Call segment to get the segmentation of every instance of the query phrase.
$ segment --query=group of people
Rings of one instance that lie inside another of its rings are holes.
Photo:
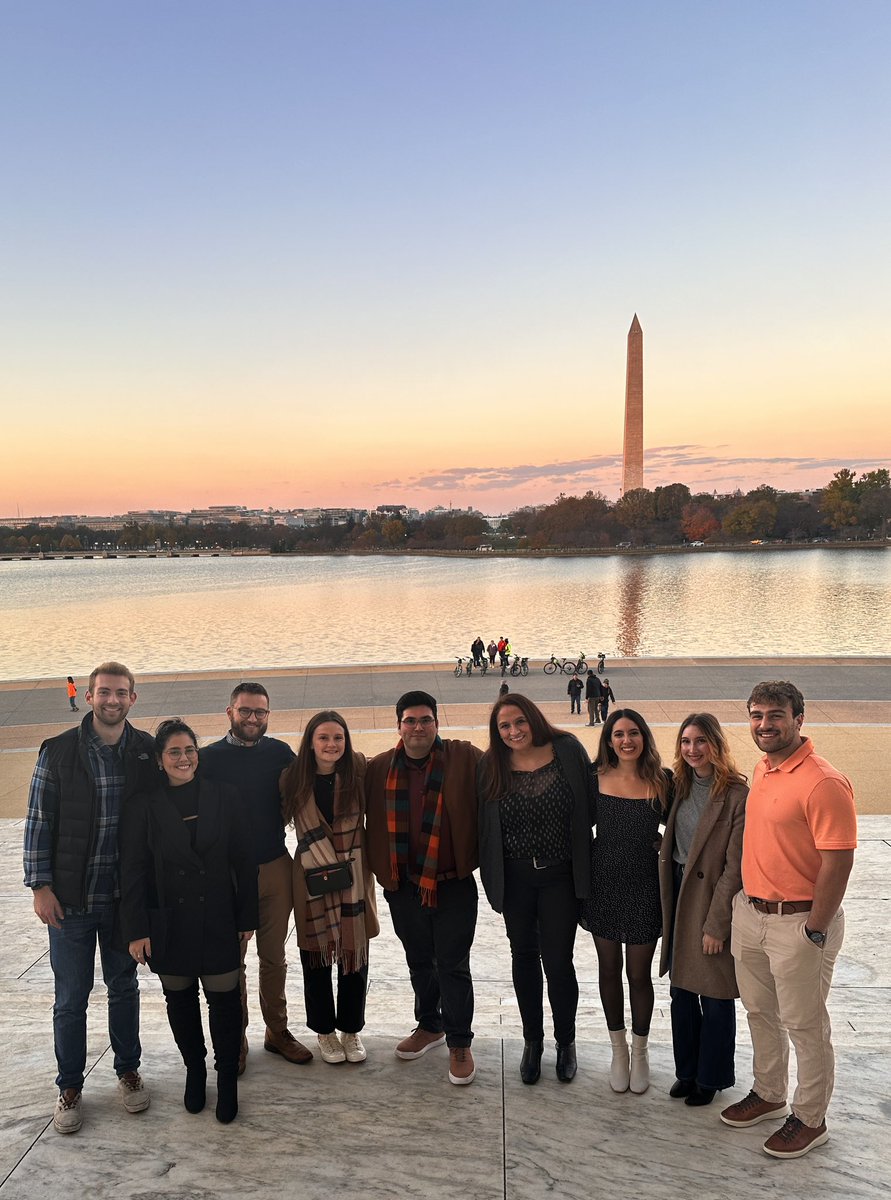
[[[494,667],[497,657],[502,665],[507,665],[512,651],[509,638],[505,635],[501,636],[497,641],[491,638],[488,644],[484,643],[482,638],[478,635],[470,645],[470,655],[474,666],[478,667],[482,665],[484,657],[488,655],[489,665]]]
[[[587,669],[584,682],[578,672],[574,673],[567,686],[567,693],[570,697],[570,714],[581,714],[581,700],[584,693],[588,718],[587,725],[590,727],[604,723],[608,717],[610,704],[615,702],[615,697],[607,677],[600,678],[592,669]]]
[[[749,792],[716,717],[692,712],[677,730],[672,766],[663,766],[648,722],[634,709],[615,709],[605,717],[594,764],[577,737],[553,726],[535,703],[516,692],[499,696],[490,713],[487,749],[440,736],[436,699],[424,690],[406,692],[396,703],[397,744],[366,762],[339,712],[324,710],[308,720],[296,756],[285,742],[268,736],[269,695],[260,683],[240,683],[230,695],[226,737],[200,750],[193,730],[180,719],[163,721],[152,739],[126,720],[137,694],[132,673],[120,663],[105,662],[93,672],[85,695],[90,710],[79,726],[43,744],[32,781],[25,835],[25,878],[38,916],[48,927],[56,996],[53,1016],[59,1092],[53,1124],[63,1134],[79,1129],[86,1057],[86,1013],[97,941],[109,998],[109,1033],[122,1103],[133,1114],[150,1104],[140,1067],[136,964],[147,963],[161,981],[170,1028],[185,1065],[184,1107],[193,1114],[206,1107],[206,1044],[198,991],[204,989],[216,1072],[216,1117],[227,1124],[238,1114],[237,1082],[248,1056],[244,955],[252,938],[257,946],[265,1049],[299,1065],[313,1056],[288,1030],[284,944],[293,911],[303,977],[306,1020],[325,1063],[362,1062],[370,941],[380,930],[374,895],[377,880],[405,955],[414,996],[414,1029],[394,1047],[397,1057],[411,1061],[446,1043],[449,1081],[461,1087],[474,1081],[472,948],[478,913],[477,867],[490,905],[503,916],[525,1040],[519,1070],[524,1085],[539,1081],[545,1049],[544,984],[552,1013],[557,1079],[568,1084],[577,1073],[576,1024],[579,990],[573,959],[577,925],[592,933],[599,966],[599,991],[611,1043],[610,1088],[641,1094],[649,1087],[648,1038],[654,1003],[651,966],[661,936],[660,974],[670,974],[675,1080],[670,1095],[698,1107],[735,1082],[735,998],[741,995],[752,1032],[755,1080],[749,1095],[720,1114],[730,1127],[786,1118],[763,1148],[777,1157],[798,1157],[824,1141],[834,1072],[826,1000],[844,928],[841,904],[857,840],[851,784],[801,736],[804,698],[789,682],[758,684],[747,701],[751,734],[763,752]],[[787,1105],[788,1038],[798,1057],[798,1088]],[[297,832],[293,862],[285,844],[286,824]],[[626,1030],[623,972],[628,981],[631,1043]]]

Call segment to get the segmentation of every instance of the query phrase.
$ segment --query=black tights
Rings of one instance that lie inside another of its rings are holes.
[[[633,1033],[643,1036],[648,1035],[654,1006],[654,992],[651,975],[651,968],[657,942],[639,945],[625,945],[625,968],[628,980]],[[623,962],[622,943],[594,936],[599,968],[599,992],[609,1030],[622,1030],[625,1026],[625,1012],[622,973]]]

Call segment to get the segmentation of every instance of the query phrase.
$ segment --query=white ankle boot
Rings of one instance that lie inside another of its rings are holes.
[[[630,1080],[630,1090],[636,1094],[642,1094],[648,1089],[650,1082],[650,1077],[648,1053],[648,1036],[637,1035],[632,1032],[631,1047]]]
[[[630,1079],[629,1050],[626,1031],[624,1028],[620,1030],[608,1030],[612,1047],[612,1057],[610,1067],[609,1080],[611,1089],[618,1093],[628,1091]]]

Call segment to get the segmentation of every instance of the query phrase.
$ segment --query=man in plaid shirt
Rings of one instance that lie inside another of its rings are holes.
[[[54,1127],[61,1133],[73,1133],[82,1125],[81,1098],[86,1062],[86,1013],[93,982],[97,941],[108,995],[108,1027],[120,1097],[127,1112],[141,1112],[149,1106],[149,1097],[140,1076],[139,1003],[136,967],[117,931],[118,879],[118,822],[122,804],[137,792],[155,787],[158,778],[152,737],[132,727],[125,718],[136,699],[134,676],[122,663],[106,662],[92,672],[85,698],[91,710],[79,726],[43,743],[31,783],[24,843],[24,884],[33,890],[35,913],[48,928],[51,965],[55,983],[53,1018],[59,1096],[54,1113]]]

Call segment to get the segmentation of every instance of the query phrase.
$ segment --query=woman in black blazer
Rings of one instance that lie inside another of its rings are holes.
[[[553,727],[538,707],[524,695],[509,692],[495,703],[489,720],[489,748],[481,760],[478,776],[480,873],[492,909],[503,914],[511,949],[513,981],[522,1020],[525,1045],[520,1067],[522,1082],[533,1085],[539,1079],[544,1037],[542,970],[546,976],[557,1050],[556,1073],[560,1082],[570,1082],[576,1073],[575,1024],[579,992],[573,961],[579,899],[589,895],[591,884],[591,828],[594,818],[589,758],[578,739]]]
[[[240,985],[241,943],[250,939],[258,921],[257,871],[239,795],[230,785],[200,780],[196,734],[180,719],[171,719],[160,724],[155,741],[160,785],[152,792],[138,795],[122,810],[120,832],[121,864],[121,914],[124,933],[135,961],[147,963],[161,980],[171,1029],[186,1066],[185,1108],[197,1114],[205,1107],[206,1050],[198,992],[199,978],[206,996],[217,1077],[216,1119],[227,1124],[237,1115],[237,1071],[242,1032]]]

